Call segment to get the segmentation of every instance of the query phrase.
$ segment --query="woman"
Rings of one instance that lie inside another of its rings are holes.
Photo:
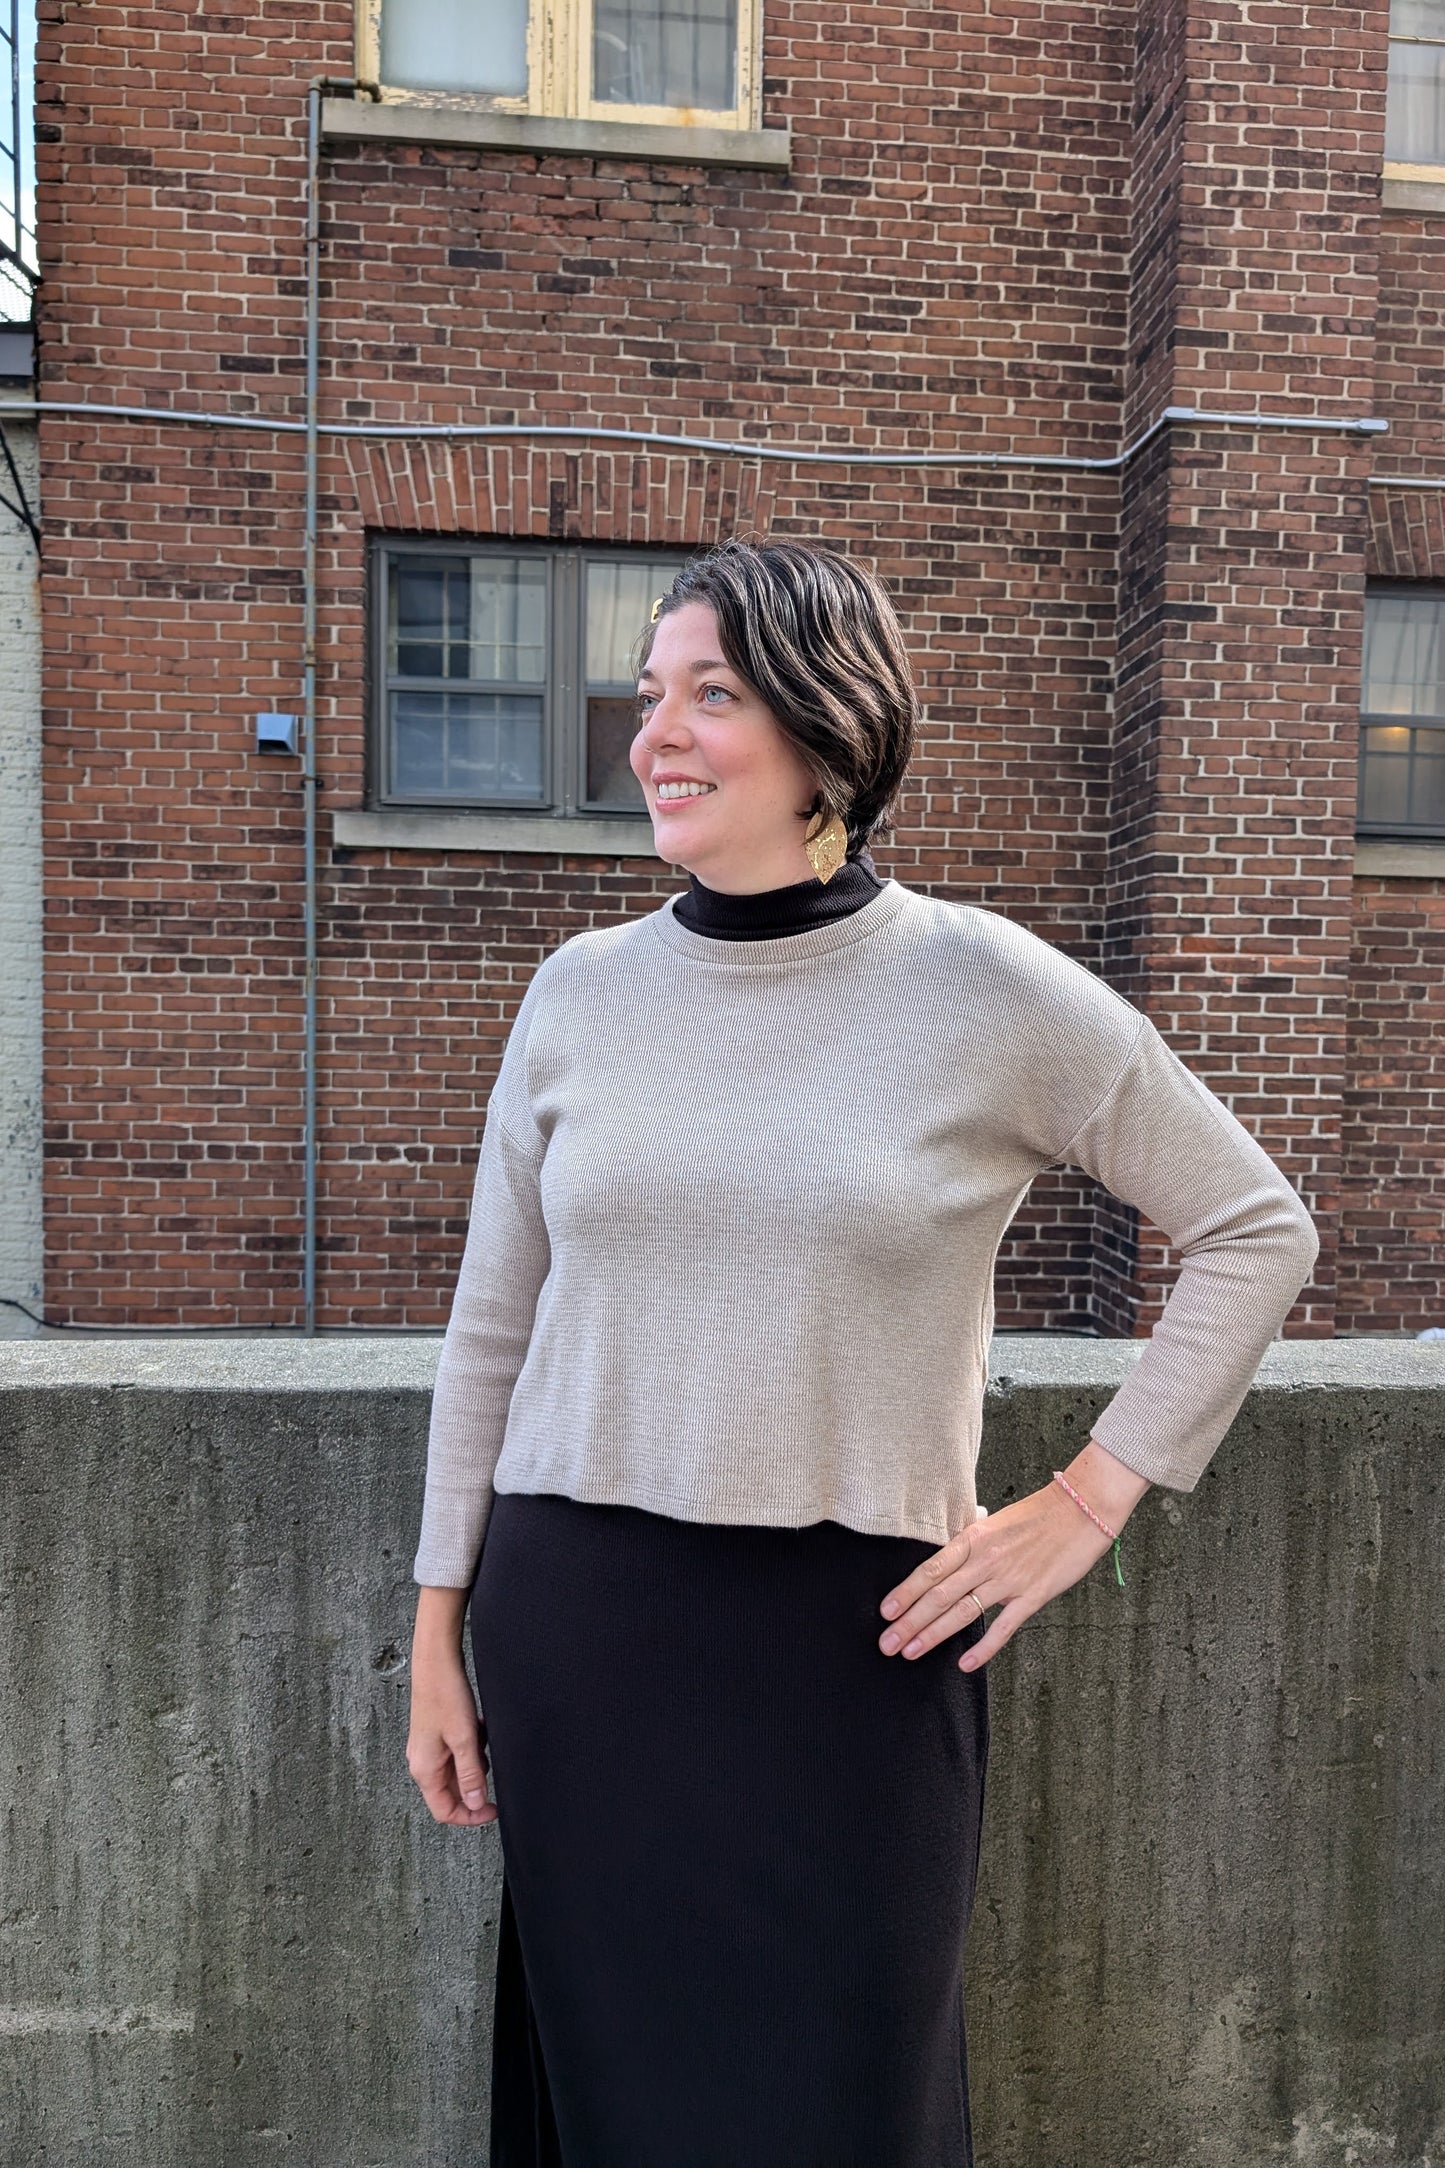
[[[732,542],[682,571],[644,638],[633,758],[663,858],[689,872],[690,891],[640,919],[565,941],[528,985],[488,1108],[469,1234],[432,1404],[407,1760],[435,1818],[464,1826],[500,1818],[505,1872],[493,2069],[493,2168],[963,2168],[971,2159],[961,1988],[987,1753],[986,1663],[1023,1622],[1097,1563],[1151,1482],[1192,1489],[1318,1253],[1313,1222],[1279,1169],[1142,1015],[1086,970],[999,913],[932,899],[878,876],[864,846],[887,825],[912,747],[916,698],[896,618],[876,579],[820,548]],[[1036,1173],[1059,1160],[1083,1167],[1166,1231],[1185,1262],[1151,1342],[1060,1478],[985,1518],[974,1493],[996,1248]],[[469,1589],[473,1662],[486,1725],[482,1734],[460,1647]]]

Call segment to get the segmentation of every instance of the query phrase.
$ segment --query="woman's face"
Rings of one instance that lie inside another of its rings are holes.
[[[695,874],[705,885],[727,893],[755,892],[810,878],[812,870],[802,844],[815,787],[804,763],[758,695],[723,661],[715,614],[707,603],[692,602],[663,617],[657,626],[648,663],[639,679],[640,723],[629,758],[645,794],[660,857]]]

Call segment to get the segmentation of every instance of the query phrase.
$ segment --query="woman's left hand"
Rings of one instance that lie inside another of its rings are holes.
[[[972,1671],[988,1661],[1031,1615],[1076,1582],[1111,1549],[1110,1540],[1054,1481],[975,1522],[927,1559],[885,1597],[879,1609],[889,1622],[879,1641],[884,1654],[914,1659],[974,1622],[995,1605],[1000,1607],[983,1636],[959,1658],[960,1668]],[[1072,1485],[1116,1532],[1150,1485],[1092,1439],[1064,1472]]]

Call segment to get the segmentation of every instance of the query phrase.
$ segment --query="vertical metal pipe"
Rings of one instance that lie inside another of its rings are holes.
[[[306,211],[305,439],[304,615],[301,774],[304,809],[304,989],[303,1118],[304,1201],[303,1256],[304,1333],[313,1338],[316,1329],[317,1169],[317,828],[316,708],[319,341],[319,268],[320,246],[319,188],[321,85],[314,81],[308,89]]]
[[[305,511],[303,577],[303,680],[301,766],[304,812],[303,1285],[305,1336],[316,1335],[318,1119],[317,1104],[318,936],[316,702],[318,615],[317,566],[318,545],[320,272],[320,149],[323,94],[329,91],[381,98],[380,87],[369,81],[317,77],[308,85],[305,211],[306,298],[305,305]]]

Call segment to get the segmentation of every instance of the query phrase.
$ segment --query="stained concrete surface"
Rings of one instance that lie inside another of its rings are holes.
[[[0,1349],[0,1709],[5,1821],[0,1890],[0,2158],[18,2168],[241,2168],[288,2159],[313,2168],[479,2168],[485,2163],[490,1971],[498,1892],[497,1834],[435,1828],[403,1767],[411,1576],[435,1338],[336,1341],[12,1341]],[[968,1990],[970,2061],[981,2168],[1445,2168],[1442,1592],[1445,1344],[1373,1341],[1277,1344],[1198,1491],[1150,1494],[1126,1530],[1124,1590],[1105,1566],[1033,1621],[991,1667],[994,1740]],[[993,1344],[980,1493],[995,1507],[1070,1457],[1140,1349],[1132,1343],[1003,1334]]]

